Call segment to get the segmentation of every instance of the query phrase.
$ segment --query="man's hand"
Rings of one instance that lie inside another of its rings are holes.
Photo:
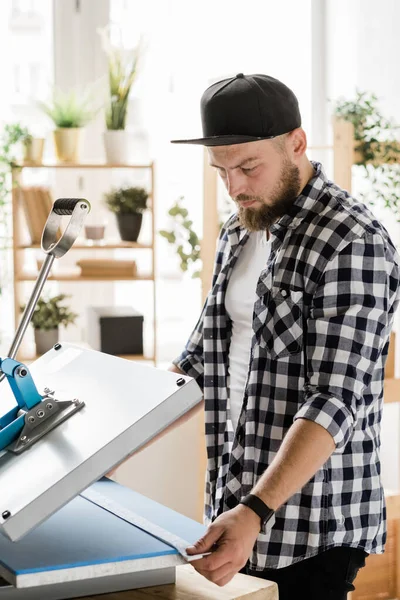
[[[260,529],[260,518],[249,508],[243,505],[238,506],[222,514],[210,525],[205,535],[186,550],[189,555],[205,553],[211,551],[210,555],[190,563],[198,572],[212,582],[220,586],[224,586],[243,568],[251,554]]]

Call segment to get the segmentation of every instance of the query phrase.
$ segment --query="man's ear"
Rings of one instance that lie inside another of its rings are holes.
[[[305,131],[301,128],[297,128],[288,134],[288,145],[290,149],[290,153],[295,161],[300,159],[305,153],[307,148],[307,139]]]

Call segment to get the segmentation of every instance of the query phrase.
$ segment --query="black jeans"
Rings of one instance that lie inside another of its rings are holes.
[[[348,592],[355,589],[352,584],[359,569],[365,566],[365,558],[369,555],[362,550],[345,547],[336,547],[282,569],[266,569],[262,571],[253,571],[246,567],[241,571],[247,574],[276,582],[279,590],[279,600],[346,600]]]

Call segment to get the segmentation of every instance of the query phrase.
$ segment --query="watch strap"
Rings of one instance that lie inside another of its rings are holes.
[[[241,499],[240,503],[248,507],[256,513],[259,517],[261,521],[261,531],[273,515],[275,511],[269,507],[257,496],[253,494],[249,494]]]

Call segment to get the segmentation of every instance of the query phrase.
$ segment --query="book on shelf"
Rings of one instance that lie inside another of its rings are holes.
[[[40,244],[44,227],[51,210],[53,203],[52,197],[49,189],[41,186],[22,186],[19,190],[28,229],[32,244]]]

